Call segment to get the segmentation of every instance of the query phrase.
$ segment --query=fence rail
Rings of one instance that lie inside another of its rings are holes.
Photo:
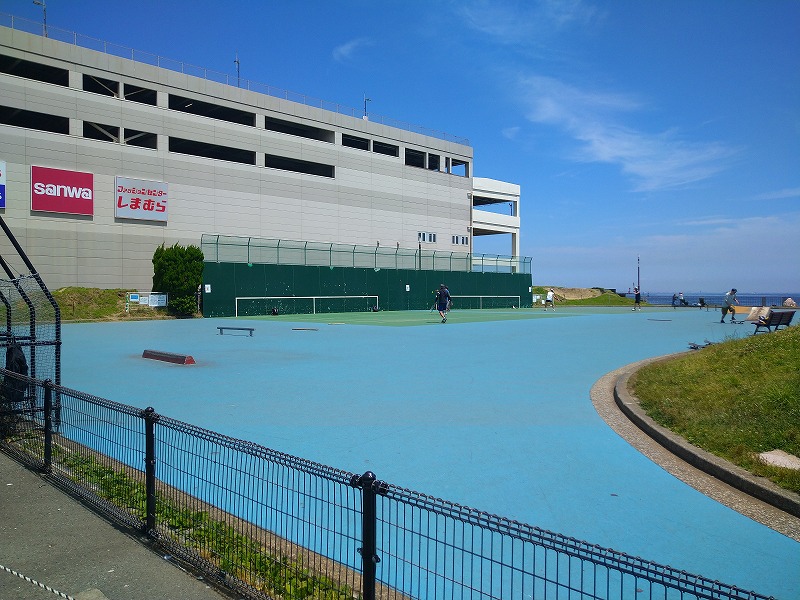
[[[446,271],[515,273],[530,274],[532,259],[528,257],[518,257],[489,254],[475,254],[436,250],[412,249],[396,247],[366,246],[344,244],[203,234],[201,238],[201,247],[205,261],[231,263],[267,264],[364,268]]]
[[[226,436],[160,415],[151,408],[139,409],[0,369],[0,447],[21,461],[45,472],[50,480],[71,490],[119,521],[147,533],[169,551],[248,598],[401,599],[508,599],[513,598],[652,599],[766,600],[764,596],[578,540],[379,481],[373,473],[354,474]],[[26,390],[26,408],[11,410],[5,399],[8,391]]]
[[[55,40],[110,55],[239,88],[316,108],[359,119],[364,117],[362,110],[246,79],[240,77],[157,55],[59,28],[48,26],[43,23],[0,12],[0,25],[5,27]],[[447,141],[469,146],[469,139],[419,125],[413,124],[370,112],[368,119],[373,122]]]

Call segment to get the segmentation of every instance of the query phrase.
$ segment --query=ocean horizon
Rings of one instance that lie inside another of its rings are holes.
[[[739,291],[736,296],[742,306],[781,306],[786,298],[791,298],[796,302],[800,302],[800,292],[743,292]],[[682,292],[685,300],[691,305],[699,305],[701,297],[707,304],[718,305],[722,303],[728,290],[721,292],[708,292],[686,291]],[[672,296],[681,292],[642,292],[642,299],[651,304],[672,304]],[[632,297],[633,292],[624,294]]]

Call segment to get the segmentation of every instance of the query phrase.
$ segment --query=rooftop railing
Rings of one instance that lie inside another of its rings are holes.
[[[99,52],[231,86],[351,117],[361,119],[363,110],[316,98],[300,93],[241,78],[237,75],[232,75],[143,51],[51,26],[38,22],[4,13],[0,13],[0,25],[17,30],[85,48]],[[437,130],[376,114],[371,112],[368,117],[369,121],[423,135],[468,146],[471,144],[468,139]]]

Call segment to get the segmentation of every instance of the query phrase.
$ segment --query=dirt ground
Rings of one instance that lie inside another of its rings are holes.
[[[574,300],[590,298],[600,296],[602,292],[598,289],[592,288],[576,288],[552,286],[545,286],[546,290],[552,287],[557,297],[569,300]]]

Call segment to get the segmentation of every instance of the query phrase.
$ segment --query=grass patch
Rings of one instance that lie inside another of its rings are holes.
[[[178,504],[164,494],[157,493],[156,508],[156,520],[163,534],[257,590],[277,598],[297,600],[357,600],[362,597],[358,591],[308,567],[302,554],[293,555],[279,551],[271,551],[255,539],[240,532],[224,519],[214,517],[206,510],[197,510]],[[53,459],[70,479],[130,514],[142,520],[146,517],[146,489],[142,478],[124,468],[115,468],[102,464],[96,457],[72,452],[61,446],[53,445]],[[14,440],[33,456],[41,456],[44,450],[41,438],[24,436]]]
[[[53,295],[61,311],[61,317],[63,321],[111,321],[170,318],[165,308],[152,308],[135,304],[131,305],[128,312],[125,306],[128,292],[136,292],[136,290],[87,288],[83,287],[69,287],[55,290]]]
[[[757,457],[759,453],[777,449],[800,457],[800,372],[797,367],[800,362],[800,327],[792,327],[778,332],[724,342],[672,360],[647,366],[637,373],[631,383],[631,390],[640,400],[642,408],[658,423],[683,437],[693,444],[744,468],[754,474],[768,478],[785,489],[800,493],[800,471],[763,464]]]
[[[579,299],[568,299],[557,302],[561,305],[574,306],[634,306],[634,297],[623,297],[616,293],[608,291],[603,291],[600,295],[591,298]],[[646,306],[646,302],[642,300],[641,305]]]

